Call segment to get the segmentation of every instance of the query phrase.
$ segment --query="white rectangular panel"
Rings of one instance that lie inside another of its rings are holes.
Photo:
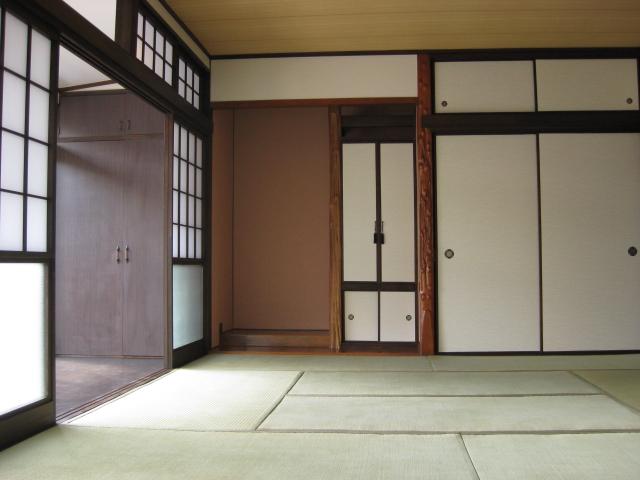
[[[439,348],[441,352],[522,351],[537,351],[539,347],[539,267],[536,139],[534,135],[484,135],[480,136],[439,136],[436,140],[437,163],[438,313]],[[451,259],[445,255],[447,249],[454,253]]]
[[[355,292],[349,291],[344,293],[344,311],[345,341],[378,341],[378,292]]]
[[[4,72],[3,81],[2,112],[2,126],[20,133],[24,133],[25,127],[25,113],[26,85],[25,81],[14,75],[8,72]]]
[[[544,349],[548,351],[580,350],[615,350],[640,349],[640,256],[629,256],[629,247],[640,249],[640,225],[638,214],[640,207],[640,134],[550,134],[540,136],[542,229],[542,262]]]
[[[383,224],[383,229],[385,242],[382,246],[382,262],[381,269],[382,281],[391,282],[415,282],[414,227],[414,143],[402,143],[400,144],[380,144],[380,152],[381,220]]]
[[[23,192],[24,174],[24,140],[22,137],[3,131],[1,135],[2,141],[0,164],[0,187],[2,188],[19,192]]]
[[[42,199],[27,197],[27,251],[32,252],[47,252],[47,201]]]
[[[471,62],[436,62],[434,67],[435,87],[435,113],[484,112],[529,112],[535,110],[535,97],[533,65],[533,61],[475,61]]]
[[[37,31],[32,29],[31,48],[31,53],[30,76],[31,80],[46,88],[49,88],[51,72],[50,71],[51,41]]]
[[[203,338],[203,268],[199,265],[173,265],[173,349],[178,348]]]
[[[43,399],[47,393],[47,334],[46,323],[47,300],[46,267],[41,264],[17,263],[0,263],[0,377],[3,383],[0,398],[0,415],[4,414]]]
[[[538,102],[539,110],[544,111],[612,110],[638,110],[638,72],[636,59],[573,59],[569,60],[536,60]]]
[[[30,89],[29,118],[29,136],[44,142],[48,142],[49,132],[48,133],[49,121],[49,93],[31,84]]]
[[[0,250],[14,251],[18,251],[22,250],[23,236],[23,196],[16,194],[0,192]]]
[[[375,281],[377,276],[376,255],[376,246],[373,242],[376,218],[376,193],[375,144],[344,144],[343,149],[342,165],[343,169],[343,275],[343,281]]]
[[[28,150],[28,193],[34,195],[46,197],[48,190],[48,147],[34,141],[29,141]]]
[[[416,340],[415,329],[415,292],[380,292],[380,341],[407,342],[413,342]]]
[[[284,99],[355,98],[394,97],[417,97],[417,55],[359,55],[357,56],[331,56],[213,60],[211,72],[212,98],[214,102],[227,101],[274,100]]]
[[[5,34],[4,65],[22,76],[26,76],[27,54],[27,48],[28,28],[26,24],[11,14],[6,12],[4,36]]]

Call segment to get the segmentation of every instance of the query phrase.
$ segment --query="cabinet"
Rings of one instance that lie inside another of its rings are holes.
[[[534,70],[532,61],[471,61],[467,62],[436,62],[434,66],[435,94],[435,113],[490,112],[531,112],[535,110]]]
[[[59,139],[57,164],[56,287],[56,353],[73,355],[138,356],[164,356],[165,308],[165,206],[164,137],[156,134],[123,134],[116,132],[111,138],[95,139],[96,131],[103,135],[114,129],[104,127],[108,122],[99,121],[99,125],[88,125],[80,131],[61,122],[61,131],[74,132],[73,141]],[[118,97],[124,101],[124,109],[141,110],[129,94],[113,95],[87,95],[61,98],[61,111],[65,111],[69,98],[75,112],[72,118],[117,118],[104,102],[104,97]],[[153,117],[147,124],[136,127],[136,132],[157,130],[164,117],[159,111],[148,110],[142,114]],[[115,100],[113,110],[123,109],[121,103]],[[88,137],[78,138],[77,132],[84,132]]]
[[[571,59],[567,60],[536,60],[538,103],[540,111],[616,110],[638,110],[638,68],[636,59]]]
[[[414,143],[371,143],[344,144],[342,156],[343,257],[344,317],[345,341],[383,341],[415,342],[415,230]]]

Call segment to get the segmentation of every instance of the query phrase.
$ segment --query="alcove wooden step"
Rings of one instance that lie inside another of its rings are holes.
[[[222,348],[262,347],[311,348],[328,349],[329,345],[329,330],[271,330],[249,329],[233,329],[227,331],[222,334]]]

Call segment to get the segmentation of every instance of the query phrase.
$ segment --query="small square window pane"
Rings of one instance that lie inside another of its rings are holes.
[[[7,12],[5,20],[5,38],[4,61],[5,66],[26,77],[27,53],[27,41],[28,29],[26,24]]]
[[[31,84],[30,89],[29,122],[29,137],[48,142],[49,112],[49,93]]]
[[[48,192],[48,147],[33,141],[29,141],[28,150],[28,181],[27,186],[29,194],[46,197]]]
[[[179,62],[179,78],[186,80],[185,77],[185,63],[180,57]]]
[[[23,138],[6,132],[2,132],[2,145],[0,161],[1,165],[0,174],[0,187],[6,189],[19,192],[23,192],[24,175],[24,142]]]
[[[164,55],[164,38],[160,32],[156,31],[156,39],[155,48],[156,52],[162,56]]]
[[[189,165],[189,174],[188,189],[188,193],[192,195],[195,195],[196,191],[195,190],[195,167],[191,165]]]
[[[194,258],[195,256],[195,229],[193,228],[189,228],[188,241],[188,257],[190,258]]]
[[[186,161],[181,161],[180,174],[180,190],[183,192],[187,192],[188,179],[187,176],[188,171],[187,170],[187,165]]]
[[[34,252],[46,252],[47,248],[47,201],[42,199],[32,198],[27,198],[27,251]]]
[[[164,63],[162,59],[163,58],[156,54],[155,57],[155,66],[154,70],[156,74],[162,78],[163,76],[163,71]]]
[[[51,76],[50,68],[51,42],[47,37],[32,29],[30,79],[49,89],[50,76]]]
[[[144,62],[144,63],[148,68],[153,69],[153,50],[147,45],[145,45]]]
[[[188,132],[185,128],[181,128],[181,137],[180,154],[181,158],[186,160],[188,158],[187,155],[187,136]]]
[[[195,226],[195,198],[189,195],[188,200],[188,224],[191,228]]]
[[[187,198],[186,194],[182,193],[180,195],[180,219],[179,223],[182,225],[186,225],[187,223]]]
[[[137,38],[136,57],[137,59],[142,61],[143,59],[143,44],[141,39],[139,38]]]
[[[197,166],[202,167],[202,140],[198,138],[196,142],[196,162],[195,162]]]
[[[143,16],[139,13],[138,12],[137,27],[137,33],[141,38],[143,35],[143,28],[144,20]]]
[[[165,58],[169,64],[173,64],[173,47],[172,45],[168,40],[165,45]]]
[[[170,65],[169,64],[165,64],[164,69],[164,79],[167,83],[172,84],[172,69]]]
[[[179,132],[180,128],[178,124],[174,122],[174,126],[173,130],[174,134],[174,138],[173,145],[174,155],[179,155]]]
[[[7,72],[4,73],[3,94],[3,101],[2,126],[20,133],[24,133],[25,123],[25,108],[26,86],[24,81],[18,77]]]
[[[196,201],[196,220],[195,224],[197,228],[202,228],[202,200],[198,199]]]
[[[172,219],[173,223],[179,223],[179,193],[175,190],[173,190],[173,212]]]
[[[195,195],[198,197],[202,197],[202,170],[200,169],[196,169],[195,179],[196,177]]]
[[[0,250],[13,251],[22,251],[23,214],[23,196],[21,195],[4,192],[0,192]]]
[[[185,96],[185,86],[183,81],[181,80],[179,80],[178,85],[178,92],[180,96],[184,98]]]
[[[147,20],[145,18],[145,40],[147,44],[153,45],[154,39],[154,30],[155,30],[151,23]]]
[[[188,257],[187,256],[187,227],[181,225],[180,230],[180,248],[179,257],[184,258]]]
[[[200,259],[202,258],[202,231],[200,230],[196,230],[196,243],[195,254],[195,258]]]
[[[178,246],[179,240],[179,228],[177,225],[173,225],[172,234],[173,257],[176,258],[179,256],[179,250]]]

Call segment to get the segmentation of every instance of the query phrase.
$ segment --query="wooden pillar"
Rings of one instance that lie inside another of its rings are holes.
[[[341,214],[341,131],[340,110],[338,106],[331,106],[329,110],[330,148],[330,202],[329,206],[330,236],[330,350],[339,353],[342,340],[342,303],[341,299],[342,261]]]
[[[431,355],[435,353],[435,328],[434,241],[433,188],[433,140],[431,132],[422,127],[422,119],[424,115],[430,114],[432,109],[431,62],[429,56],[425,54],[418,54],[418,100],[416,112],[416,160],[418,204],[417,209],[418,241],[418,309],[420,354],[425,355]]]

